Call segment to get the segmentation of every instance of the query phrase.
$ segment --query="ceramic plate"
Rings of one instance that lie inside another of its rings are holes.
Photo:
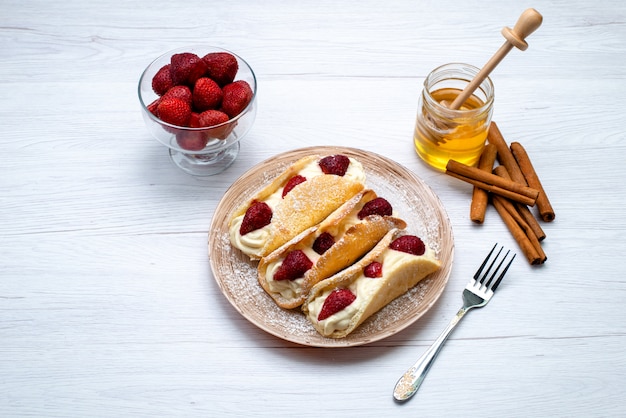
[[[404,167],[380,155],[352,148],[332,147],[311,147],[291,151],[273,157],[257,165],[246,172],[228,189],[215,210],[209,233],[209,257],[213,275],[225,297],[247,320],[270,334],[288,341],[308,346],[325,347],[345,347],[366,344],[388,337],[402,330],[416,321],[434,304],[443,291],[448,280],[452,265],[454,245],[452,231],[448,217],[438,197],[421,179]],[[367,177],[366,185],[382,197],[386,198],[407,224],[407,232],[419,236],[434,249],[442,264],[440,269],[372,316],[346,337],[341,339],[329,339],[318,334],[299,309],[287,310],[278,307],[258,283],[256,269],[258,262],[250,260],[245,254],[231,246],[229,239],[228,222],[233,211],[298,159],[311,154],[326,155],[341,154],[356,158],[364,166]]]

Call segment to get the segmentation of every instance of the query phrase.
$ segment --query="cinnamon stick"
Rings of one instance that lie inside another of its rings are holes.
[[[533,215],[527,206],[519,204],[516,204],[517,209],[522,217],[531,228],[533,231],[538,241],[542,241],[547,237],[537,220]]]
[[[500,196],[496,195],[492,197],[492,202],[497,211],[531,265],[542,264],[546,259],[545,254],[540,254],[538,250],[529,237],[529,234],[524,229],[525,223],[511,203]],[[541,247],[537,240],[537,245],[542,253]],[[531,231],[532,236],[534,236]]]
[[[527,206],[516,202],[515,205],[519,213],[529,226],[532,230],[539,242],[545,239],[546,235],[542,228],[537,220],[530,211]],[[493,169],[494,174],[502,177],[507,179],[511,179],[507,169],[503,166],[498,166]]]
[[[499,129],[496,123],[492,121],[489,128],[487,138],[489,143],[493,144],[496,146],[498,153],[498,159],[500,163],[505,166],[513,181],[517,182],[523,185],[528,185],[524,176],[519,166],[517,161],[513,155]]]
[[[528,259],[531,264],[543,264],[548,258],[535,234],[528,224],[519,213],[513,202],[500,196],[493,196],[493,206],[499,205],[506,210],[506,214],[501,213],[496,207],[496,209],[507,226],[511,230],[509,223],[515,222],[524,233],[523,235],[516,232],[512,231],[513,236]],[[529,243],[535,251],[529,251]]]
[[[526,180],[528,185],[538,190],[540,192],[536,202],[538,211],[542,219],[547,222],[553,221],[555,218],[554,210],[543,187],[526,151],[521,144],[517,142],[513,142],[510,146],[511,151],[518,164],[520,169]]]
[[[475,167],[469,166],[451,159],[446,166],[446,174],[447,174],[472,184],[490,192],[503,196],[507,198],[530,206],[534,206],[539,192],[537,190],[503,178],[491,173],[486,172]]]
[[[488,192],[481,188],[474,185],[470,209],[470,218],[473,222],[481,224],[483,223],[488,203]],[[487,172],[491,172],[497,155],[497,148],[492,144],[486,144],[481,155],[478,165],[478,168]]]

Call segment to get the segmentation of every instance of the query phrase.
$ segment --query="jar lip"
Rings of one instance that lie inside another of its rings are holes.
[[[482,92],[484,99],[474,94],[478,98],[483,102],[482,106],[469,110],[451,110],[434,99],[431,94],[433,87],[442,82],[448,80],[455,80],[460,83],[459,89],[461,90],[479,73],[480,69],[470,64],[455,62],[441,65],[430,72],[424,81],[423,96],[436,111],[444,113],[453,117],[465,117],[481,113],[489,110],[494,101],[494,86],[492,80],[487,76],[476,89]]]

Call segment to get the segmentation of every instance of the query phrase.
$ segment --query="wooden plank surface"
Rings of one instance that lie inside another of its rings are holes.
[[[369,1],[329,2],[236,1],[142,2],[32,1],[4,1],[0,6],[0,120],[2,124],[0,186],[0,416],[84,417],[99,416],[342,416],[603,417],[624,415],[623,385],[626,378],[625,257],[626,130],[622,118],[625,101],[626,5],[619,1],[558,3],[541,0],[532,5],[544,15],[544,25],[528,38],[529,50],[512,52],[491,76],[496,87],[495,119],[507,141],[520,141],[529,153],[556,210],[557,220],[545,226],[547,263],[539,268],[517,261],[490,306],[470,314],[451,337],[416,397],[403,406],[393,402],[392,389],[400,374],[422,354],[461,306],[460,291],[494,240],[516,249],[515,243],[492,207],[481,227],[468,221],[471,187],[426,167],[412,149],[412,131],[421,83],[432,68],[454,60],[481,66],[502,43],[501,26],[512,26],[523,9],[516,1],[451,2]],[[277,339],[247,322],[223,297],[209,269],[207,238],[212,213],[228,186],[250,167],[276,154],[300,147],[331,144],[360,148],[389,157],[418,174],[438,194],[454,228],[455,256],[449,283],[437,304],[413,326],[387,339],[361,347],[325,350],[300,346]],[[257,121],[242,143],[240,157],[225,173],[209,178],[193,178],[170,164],[165,148],[149,136],[141,117],[136,90],[140,74],[152,59],[171,48],[204,42],[238,52],[254,67],[259,85]]]

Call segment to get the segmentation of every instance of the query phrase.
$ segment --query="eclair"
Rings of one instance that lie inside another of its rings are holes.
[[[348,335],[368,318],[432,273],[440,269],[441,263],[436,257],[435,251],[414,235],[403,235],[399,229],[393,229],[387,233],[377,245],[355,264],[327,279],[318,283],[311,289],[307,298],[302,307],[304,313],[317,331],[323,336],[333,338],[342,338]]]
[[[386,199],[377,196],[373,190],[366,189],[362,191],[346,202],[319,224],[309,229],[262,259],[258,266],[258,279],[260,284],[280,307],[290,309],[300,306],[306,299],[311,288],[321,281],[350,266],[370,250],[392,229],[404,229],[407,223],[394,216],[393,208]]]
[[[313,155],[298,160],[254,196],[234,211],[229,222],[230,243],[254,260],[262,258],[313,226],[317,225],[348,200],[365,188],[365,172],[360,162],[353,158],[342,155],[321,156]]]

